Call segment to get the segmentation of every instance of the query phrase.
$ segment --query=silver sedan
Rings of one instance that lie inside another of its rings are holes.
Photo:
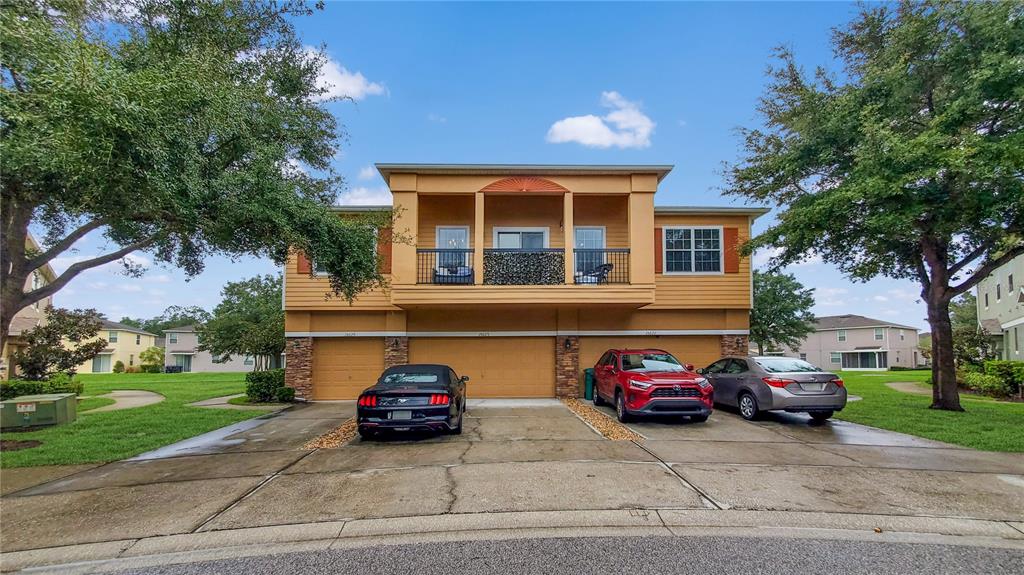
[[[756,419],[763,411],[780,410],[791,412],[807,412],[817,423],[826,420],[846,405],[847,391],[841,378],[836,374],[824,371],[803,360],[792,358],[772,356],[746,357],[735,356],[723,358],[698,371],[706,376],[713,385],[716,403],[737,407],[742,417],[748,420]]]

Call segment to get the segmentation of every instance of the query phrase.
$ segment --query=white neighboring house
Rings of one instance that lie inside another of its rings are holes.
[[[806,338],[798,349],[784,348],[780,354],[792,357],[798,357],[826,370],[844,370],[883,371],[894,366],[910,368],[922,365],[923,360],[918,348],[918,328],[852,314],[817,317],[816,330]]]
[[[198,337],[194,326],[183,326],[164,330],[165,338],[164,346],[165,350],[165,367],[180,367],[182,372],[243,372],[253,371],[256,363],[251,356],[237,357],[215,358],[207,351],[198,350]]]
[[[976,287],[978,320],[982,329],[993,338],[999,357],[1005,360],[1024,360],[1024,304],[1024,255],[1021,255],[993,271],[990,275],[979,282]]]

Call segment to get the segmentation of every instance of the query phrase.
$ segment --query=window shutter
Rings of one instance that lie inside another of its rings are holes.
[[[377,250],[380,273],[385,274],[390,274],[392,266],[392,228],[383,228],[378,231]]]
[[[664,268],[663,263],[663,229],[660,227],[655,227],[654,230],[655,274],[661,274]]]
[[[297,269],[298,273],[308,274],[311,273],[312,269],[311,263],[304,253],[298,251],[297,258]]]
[[[724,258],[723,269],[724,273],[739,273],[739,247],[738,228],[732,227],[727,227],[723,229],[723,246]]]

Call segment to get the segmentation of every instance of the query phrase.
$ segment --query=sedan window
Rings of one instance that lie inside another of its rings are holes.
[[[664,353],[628,353],[622,355],[622,369],[625,371],[685,371],[685,368],[681,365],[679,361],[670,354]]]
[[[725,372],[729,374],[739,374],[748,371],[748,367],[745,361],[737,360],[730,360]]]
[[[755,361],[767,372],[772,373],[813,372],[822,371],[815,366],[805,361],[792,358],[763,358]]]
[[[397,372],[390,373],[382,377],[380,383],[382,385],[400,385],[431,384],[439,382],[436,374],[430,373],[414,373]]]

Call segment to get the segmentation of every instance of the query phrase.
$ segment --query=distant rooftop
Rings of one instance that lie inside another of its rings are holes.
[[[892,327],[912,330],[917,331],[917,328],[886,321],[853,314],[846,314],[834,316],[823,316],[816,318],[816,330],[819,331],[843,329],[849,329],[873,327]]]
[[[104,319],[102,322],[102,329],[105,330],[123,331],[145,335],[149,335],[154,336],[156,335],[139,328],[125,324]]]

